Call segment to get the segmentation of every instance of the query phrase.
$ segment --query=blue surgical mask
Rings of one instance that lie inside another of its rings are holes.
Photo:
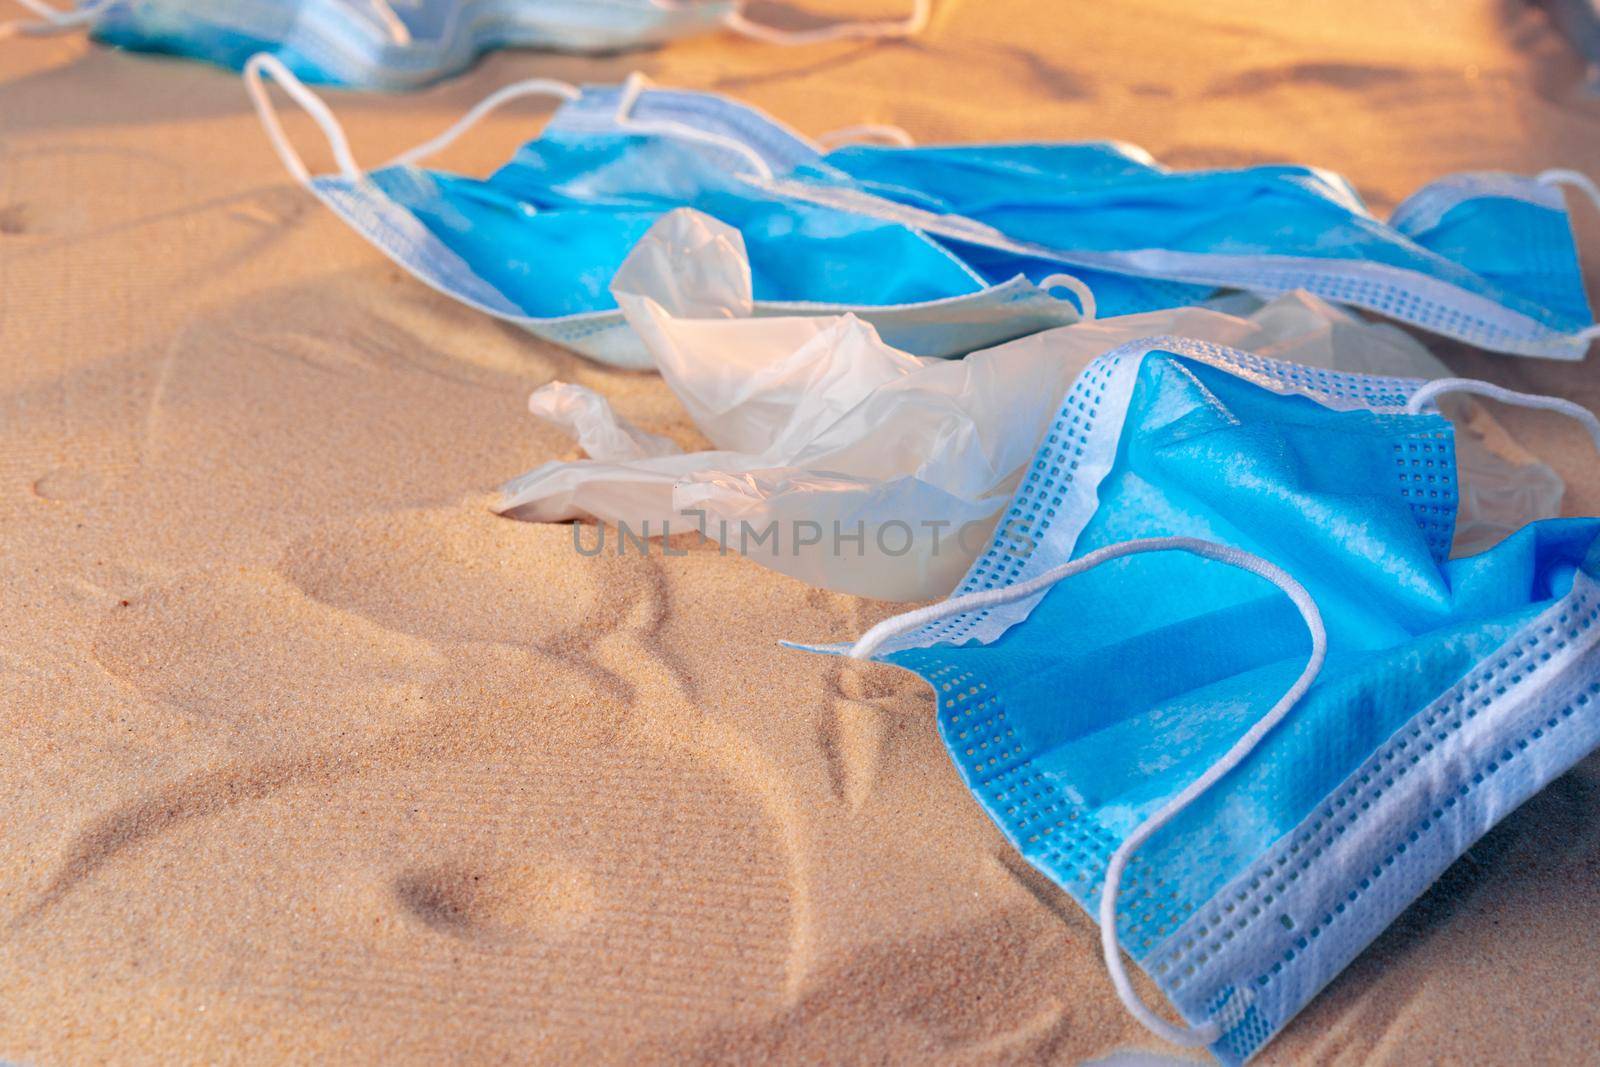
[[[434,288],[602,362],[645,369],[653,364],[608,291],[613,276],[636,242],[663,214],[681,207],[695,207],[740,229],[749,256],[755,315],[853,312],[875,324],[887,342],[922,356],[954,355],[1078,319],[1079,305],[1046,291],[1063,284],[1085,302],[1090,294],[1069,277],[990,281],[941,243],[899,222],[801,201],[753,188],[745,176],[778,173],[819,155],[816,145],[749,109],[703,94],[648,89],[637,77],[622,87],[583,90],[548,80],[518,83],[485,100],[448,131],[375,171],[360,170],[327,106],[270,56],[251,59],[245,77],[285,163],[317,197],[403,267]],[[464,178],[418,167],[414,162],[444,146],[501,102],[527,94],[553,95],[564,102],[540,137],[524,145],[509,163],[487,179]],[[312,178],[285,139],[259,79],[268,73],[314,116],[330,138],[340,174]]]
[[[881,623],[849,652],[911,668],[934,687],[940,732],[972,793],[1026,859],[1100,918],[1108,967],[1123,1003],[1157,1034],[1188,1046],[1208,1045],[1223,1063],[1246,1061],[1489,827],[1600,744],[1600,520],[1548,520],[1528,526],[1481,555],[1448,559],[1457,493],[1451,427],[1432,405],[1438,393],[1461,388],[1579,416],[1600,444],[1600,421],[1572,404],[1449,379],[1428,383],[1312,370],[1189,340],[1161,339],[1131,343],[1090,365],[1067,396],[995,538],[951,600]],[[1138,1000],[1122,964],[1123,949],[1148,973],[1188,1025],[1172,1026]]]
[[[1457,175],[1431,185],[1402,205],[1389,225],[1372,218],[1348,183],[1323,171],[1290,166],[1177,174],[1127,146],[1100,144],[929,148],[856,146],[827,151],[760,113],[713,94],[647,89],[637,77],[622,87],[560,90],[567,99],[543,134],[488,180],[458,178],[410,165],[448,138],[436,140],[367,175],[344,153],[340,174],[310,181],[317,195],[413,273],[448,293],[606,361],[645,365],[605,289],[631,244],[667,209],[692,206],[741,229],[754,269],[758,300],[770,307],[898,307],[954,301],[970,303],[977,321],[1002,320],[988,344],[1050,319],[1050,301],[1037,291],[1071,276],[1075,302],[1109,316],[1186,306],[1228,288],[1271,294],[1298,288],[1496,351],[1577,359],[1595,334],[1559,183],[1570,182],[1600,196],[1581,174],[1552,171],[1535,180],[1508,175]],[[972,347],[972,337],[901,342],[886,311],[873,320],[891,343],[921,355],[957,354]],[[251,80],[265,114],[265,93]]]
[[[1116,144],[1037,144],[914,148],[854,145],[802,166],[772,185],[817,202],[874,211],[929,229],[985,271],[1067,270],[1093,288],[1102,314],[1119,315],[1203,300],[1220,288],[1270,294],[1298,288],[1493,351],[1578,360],[1599,332],[1586,299],[1579,261],[1560,185],[1570,184],[1600,203],[1600,193],[1586,176],[1570,171],[1549,171],[1535,178],[1499,173],[1454,174],[1425,187],[1400,205],[1386,224],[1373,217],[1347,181],[1321,169],[1287,166],[1192,172],[1169,171],[1137,148]]]
[[[753,21],[743,13],[743,0],[282,0],[89,0],[70,12],[16,27],[26,33],[86,25],[97,40],[127,49],[183,55],[238,69],[255,53],[271,53],[307,82],[392,90],[414,89],[464,69],[482,52],[515,46],[578,53],[604,53],[642,47],[721,28],[773,43],[801,43],[828,39],[908,36],[919,32],[929,18],[930,0],[916,0],[912,14],[903,20],[830,24],[812,30],[785,31]]]

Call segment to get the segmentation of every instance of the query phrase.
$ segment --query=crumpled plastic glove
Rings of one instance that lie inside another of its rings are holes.
[[[829,589],[892,600],[925,600],[949,593],[983,549],[1069,386],[1093,359],[1125,342],[1158,335],[1189,336],[1315,367],[1422,377],[1444,376],[1448,371],[1412,338],[1393,327],[1370,324],[1300,292],[1264,304],[1250,297],[1233,298],[1228,309],[1182,308],[1062,326],[950,361],[914,357],[885,344],[870,325],[849,315],[753,317],[748,263],[738,231],[686,208],[667,215],[648,232],[616,275],[612,291],[668,383],[715,450],[639,453],[641,436],[671,446],[624,423],[594,392],[560,382],[544,387],[529,401],[536,413],[583,410],[587,436],[570,413],[558,423],[574,430],[590,460],[548,463],[506,484],[500,510],[542,522],[594,518],[648,538],[697,531],[776,570]],[[1559,509],[1560,480],[1524,453],[1503,457],[1484,442],[1507,443],[1499,433],[1458,435],[1464,481],[1462,527],[1488,539]],[[1469,426],[1498,431],[1481,407],[1466,400]]]
[[[605,398],[591,390],[574,384],[555,382],[541,388],[529,397],[529,411],[544,422],[566,431],[589,456],[608,456],[612,461],[625,462],[681,453],[681,449],[669,438],[643,431],[617,416]]]

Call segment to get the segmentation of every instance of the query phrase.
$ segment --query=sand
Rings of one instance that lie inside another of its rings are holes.
[[[572,446],[525,415],[528,391],[556,377],[598,388],[645,429],[701,443],[670,394],[654,376],[607,371],[435,295],[394,267],[286,179],[231,75],[196,64],[114,54],[71,37],[0,43],[0,789],[0,1060],[25,1064],[352,1060],[1075,1062],[1127,1049],[1161,1049],[1124,1015],[1103,975],[1091,920],[1013,854],[962,786],[935,736],[929,697],[914,677],[783,651],[777,640],[851,637],[890,609],[823,592],[709,550],[650,560],[579,557],[569,530],[491,516],[486,491]],[[898,122],[923,140],[1117,137],[1182,167],[1301,160],[1346,172],[1381,212],[1442,171],[1570,165],[1600,175],[1600,101],[1581,97],[1582,67],[1538,12],[1515,2],[1053,4],[941,0],[931,32],[913,44],[777,49],[715,35],[649,54],[596,60],[497,54],[460,79],[411,97],[339,96],[359,159],[378,161],[438,130],[492,88],[529,75],[612,81],[636,66],[663,83],[735,93],[811,134],[857,122]],[[1575,1061],[1591,1056],[1600,1007],[1600,760],[1589,759],[1489,834],[1270,1047],[1262,1062]],[[1506,411],[1505,424],[1568,478],[1570,513],[1600,510],[1600,470],[1580,433],[1552,418]],[[1434,347],[1459,372],[1600,405],[1595,369]],[[485,173],[540,126],[542,103],[505,109],[440,160],[457,171]],[[1591,277],[1600,278],[1600,217],[1583,210]],[[298,117],[290,125],[315,167],[327,158]]]

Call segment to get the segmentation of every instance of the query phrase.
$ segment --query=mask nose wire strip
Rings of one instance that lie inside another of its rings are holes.
[[[269,76],[297,103],[308,113],[323,131],[340,172],[347,178],[358,179],[362,173],[354,159],[344,130],[326,104],[300,81],[278,58],[267,53],[257,53],[247,60],[242,72],[245,86],[270,141],[288,171],[303,185],[310,183],[310,174],[300,156],[289,141],[263,82],[263,76]]]
[[[68,11],[62,11],[41,0],[14,0],[17,4],[39,17],[37,21],[17,19],[0,23],[0,40],[13,35],[43,35],[81,27],[89,23],[103,10],[111,5],[116,0],[99,0]]]
[[[1582,424],[1591,437],[1596,449],[1600,451],[1600,418],[1583,406],[1563,398],[1518,392],[1481,380],[1457,378],[1445,378],[1429,381],[1416,390],[1407,402],[1406,412],[1415,414],[1441,394],[1456,392],[1478,395],[1504,403],[1535,409],[1550,410],[1573,418]]]
[[[876,39],[912,37],[922,32],[928,25],[932,12],[932,0],[913,0],[912,13],[905,18],[895,20],[843,22],[807,30],[786,30],[749,19],[744,12],[745,4],[741,4],[728,15],[723,24],[730,30],[743,36],[767,43],[783,45],[800,45],[848,39]]]
[[[672,121],[638,120],[632,114],[642,94],[651,84],[648,78],[636,70],[628,76],[623,83],[614,119],[618,127],[626,130],[700,142],[737,155],[751,165],[756,176],[768,180],[774,177],[772,170],[764,158],[749,146],[731,137]]]
[[[1107,868],[1098,911],[1104,959],[1115,989],[1126,1010],[1152,1033],[1179,1046],[1198,1048],[1219,1040],[1223,1030],[1214,1020],[1194,1028],[1172,1025],[1140,1001],[1123,963],[1117,931],[1117,902],[1121,880],[1134,852],[1221,778],[1239,765],[1298,702],[1319,674],[1326,656],[1327,636],[1321,614],[1309,592],[1287,572],[1268,561],[1243,550],[1193,537],[1159,537],[1112,544],[1011,587],[975,592],[893,617],[871,628],[848,652],[849,658],[867,659],[887,640],[951,615],[982,610],[1027,598],[1063,580],[1120,557],[1150,552],[1180,551],[1241,569],[1273,583],[1290,598],[1304,621],[1311,637],[1311,650],[1307,663],[1291,687],[1227,752],[1159,810],[1141,823],[1113,854]]]
[[[1600,186],[1586,174],[1572,169],[1557,168],[1544,171],[1535,177],[1537,181],[1546,185],[1566,185],[1586,195],[1592,202],[1597,210],[1600,210]],[[1581,340],[1591,340],[1600,339],[1600,324],[1595,324],[1581,331],[1576,336]]]

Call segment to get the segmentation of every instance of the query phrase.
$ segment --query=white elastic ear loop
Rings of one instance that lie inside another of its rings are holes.
[[[1544,171],[1535,177],[1542,184],[1558,186],[1565,185],[1574,188],[1587,196],[1592,202],[1597,210],[1600,210],[1600,186],[1586,174],[1572,169],[1557,168]],[[1600,323],[1578,332],[1577,337],[1581,340],[1589,340],[1600,339]]]
[[[439,135],[393,158],[387,165],[411,164],[445,149],[495,109],[512,100],[530,96],[550,96],[569,101],[577,99],[582,94],[576,86],[554,79],[532,78],[506,86],[489,95],[471,108],[458,120]]]
[[[846,127],[821,134],[815,139],[818,146],[827,149],[853,144],[886,144],[904,148],[915,147],[915,142],[912,136],[901,127],[890,124],[867,123]]]
[[[1441,394],[1455,392],[1473,394],[1513,405],[1556,412],[1573,418],[1582,424],[1591,437],[1596,449],[1600,451],[1600,418],[1583,406],[1563,398],[1518,392],[1481,380],[1457,378],[1444,378],[1425,382],[1408,400],[1405,411],[1415,414]]]
[[[14,0],[18,5],[39,16],[38,20],[17,19],[0,23],[0,39],[15,35],[26,35],[35,36],[61,32],[85,26],[116,0],[97,0],[66,11],[61,10],[42,0]]]
[[[630,73],[623,83],[614,120],[623,129],[701,142],[736,154],[749,163],[758,177],[770,179],[774,176],[770,167],[760,155],[747,145],[730,137],[671,121],[649,121],[633,119],[632,112],[640,96],[651,83],[641,72]]]
[[[1574,169],[1556,168],[1544,171],[1536,176],[1536,180],[1542,184],[1551,185],[1568,185],[1586,194],[1599,210],[1600,208],[1600,187],[1587,175]]]
[[[1039,288],[1047,292],[1057,288],[1064,288],[1073,293],[1077,300],[1080,310],[1080,317],[1084,322],[1096,319],[1097,309],[1096,301],[1091,288],[1077,277],[1063,273],[1056,273],[1048,276],[1040,281]]]
[[[1200,1048],[1218,1041],[1223,1031],[1213,1020],[1194,1028],[1173,1025],[1158,1015],[1140,1000],[1123,963],[1117,931],[1117,900],[1123,875],[1134,852],[1221,778],[1238,766],[1288,713],[1314,682],[1326,658],[1327,636],[1321,614],[1309,592],[1288,573],[1265,559],[1226,545],[1191,537],[1157,537],[1110,545],[1016,585],[973,593],[893,617],[871,628],[847,653],[853,659],[868,659],[886,640],[948,616],[990,608],[1029,597],[1059,582],[1120,557],[1149,552],[1182,551],[1258,575],[1280,588],[1296,606],[1310,634],[1312,645],[1307,663],[1291,687],[1229,750],[1165,806],[1142,822],[1112,855],[1106,871],[1098,917],[1105,963],[1116,991],[1127,1011],[1153,1034],[1182,1047]]]
[[[786,30],[750,20],[744,13],[744,3],[735,9],[723,22],[729,29],[744,36],[768,43],[784,45],[800,45],[846,39],[876,39],[912,37],[923,31],[931,20],[932,0],[913,0],[913,12],[904,19],[837,23],[808,30]]]
[[[246,61],[242,73],[245,86],[270,141],[286,168],[297,181],[304,185],[310,183],[310,173],[288,139],[263,81],[263,76],[269,76],[316,121],[326,137],[340,172],[347,178],[358,179],[362,172],[354,160],[344,130],[326,104],[300,81],[277,57],[267,53],[256,53]]]
[[[395,43],[403,46],[413,44],[413,39],[410,30],[394,9],[389,0],[368,0],[369,6]]]
[[[246,62],[243,73],[246,86],[269,137],[288,170],[304,185],[311,177],[301,158],[288,141],[262,80],[263,75],[269,75],[315,119],[326,135],[341,173],[348,178],[359,178],[362,172],[353,157],[344,131],[324,101],[309,89],[277,57],[260,52]],[[385,166],[411,164],[446,148],[497,108],[511,100],[529,96],[553,96],[565,100],[576,99],[581,93],[575,86],[556,80],[535,78],[505,86],[482,100],[442,133],[394,157]]]

